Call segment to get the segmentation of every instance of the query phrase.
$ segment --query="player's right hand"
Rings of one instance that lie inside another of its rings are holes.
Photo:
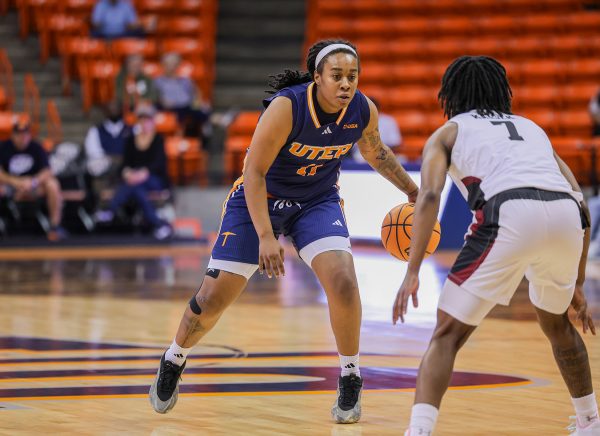
[[[590,312],[588,309],[587,301],[584,294],[583,289],[583,285],[576,285],[574,294],[571,303],[571,305],[576,312],[576,319],[580,320],[582,321],[583,331],[584,335],[586,333],[588,328],[594,336],[596,334],[594,322]]]
[[[260,239],[259,248],[259,273],[262,274],[265,272],[270,279],[273,275],[277,278],[285,275],[284,264],[284,250],[282,246],[279,242],[272,234],[268,236]]]

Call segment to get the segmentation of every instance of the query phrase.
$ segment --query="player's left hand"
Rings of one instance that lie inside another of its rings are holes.
[[[594,335],[596,334],[595,327],[590,311],[588,309],[587,301],[584,294],[583,289],[583,285],[576,285],[574,294],[571,303],[571,305],[576,312],[576,319],[577,319],[582,321],[583,333],[585,334],[589,328],[590,332]]]
[[[407,312],[409,296],[412,296],[412,300],[414,308],[418,307],[418,301],[417,294],[419,286],[419,281],[418,274],[408,272],[405,277],[403,282],[397,294],[393,309],[393,316],[392,320],[394,325],[396,324],[399,317],[402,323],[404,323],[404,316]]]

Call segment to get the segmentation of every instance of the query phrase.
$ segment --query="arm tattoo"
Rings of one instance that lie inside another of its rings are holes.
[[[379,133],[379,129],[375,128],[374,130],[368,133],[360,140],[361,144],[361,151],[371,166],[398,188],[409,195],[416,190],[416,186],[404,169],[397,161],[394,155],[387,146],[382,143]]]

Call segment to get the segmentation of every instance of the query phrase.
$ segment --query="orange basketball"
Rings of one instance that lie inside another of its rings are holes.
[[[412,221],[414,213],[414,203],[403,203],[393,208],[385,217],[382,224],[381,233],[381,238],[383,245],[390,254],[403,261],[409,261],[410,245],[412,230]],[[439,222],[436,221],[432,234],[426,249],[425,258],[433,253],[437,247],[439,243],[441,235],[441,228]]]

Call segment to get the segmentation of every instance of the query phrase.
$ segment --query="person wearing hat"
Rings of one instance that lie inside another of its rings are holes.
[[[169,185],[168,181],[164,143],[162,135],[156,133],[154,117],[156,109],[149,105],[140,105],[136,111],[137,122],[133,130],[133,136],[128,137],[125,143],[122,169],[121,173],[122,183],[117,189],[107,210],[96,212],[96,219],[100,222],[108,222],[112,220],[119,208],[132,199],[141,209],[145,219],[153,228],[154,236],[158,239],[168,238],[172,233],[172,228],[164,221],[159,218],[154,207],[148,198],[148,192],[166,189]]]
[[[57,241],[66,237],[66,233],[61,226],[63,200],[59,183],[52,173],[49,164],[47,153],[39,143],[32,139],[29,120],[19,117],[14,122],[11,138],[0,144],[0,184],[9,187],[4,191],[17,201],[32,198],[45,196],[48,210],[51,227],[47,234],[48,240]]]

